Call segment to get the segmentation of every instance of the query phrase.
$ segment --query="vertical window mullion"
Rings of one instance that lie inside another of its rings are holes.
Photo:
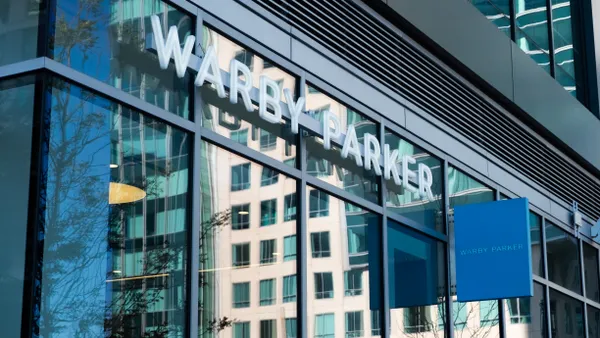
[[[454,235],[449,232],[449,209],[450,205],[449,200],[449,195],[448,176],[449,178],[448,160],[443,160],[443,172],[442,176],[443,184],[443,218],[445,225],[445,231],[448,236],[448,242],[445,243],[446,263],[446,303],[445,301],[446,308],[445,319],[446,323],[445,328],[448,337],[453,338],[454,336],[453,313],[452,286],[452,278],[450,274],[452,270],[451,265],[450,237]]]
[[[516,42],[516,21],[514,5],[514,0],[509,0],[509,10],[510,20],[509,18],[511,34],[510,37],[513,42]]]
[[[548,43],[550,68],[552,77],[556,78],[556,73],[554,57],[554,36],[553,25],[552,0],[546,0],[547,12],[547,21],[548,35],[549,39]]]
[[[186,304],[189,311],[189,317],[187,318],[188,326],[185,330],[192,337],[197,337],[199,329],[199,293],[200,247],[201,209],[201,179],[200,175],[192,174],[192,205],[191,209],[193,214],[191,215],[192,225],[187,228],[192,230],[189,236],[190,247],[188,250],[189,260],[188,268],[189,273]],[[195,90],[193,85],[190,81],[190,89],[193,93],[191,108],[195,123],[195,127],[193,151],[193,163],[191,173],[199,172],[201,166],[201,154],[202,146],[201,131],[201,123],[203,111],[202,98],[199,91]],[[195,27],[195,35],[202,42],[203,30],[203,25],[202,12],[196,8]],[[197,57],[203,54],[202,48],[196,47],[194,52]]]

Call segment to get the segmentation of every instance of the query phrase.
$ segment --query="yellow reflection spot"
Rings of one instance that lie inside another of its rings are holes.
[[[121,204],[134,202],[142,199],[146,197],[146,192],[139,188],[129,185],[122,183],[110,182],[109,191],[109,204]]]

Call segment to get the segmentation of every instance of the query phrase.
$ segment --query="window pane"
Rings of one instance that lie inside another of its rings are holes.
[[[237,322],[233,323],[233,338],[251,338],[250,333],[250,322]]]
[[[232,245],[232,267],[246,267],[250,265],[250,243],[241,243]]]
[[[313,258],[323,258],[330,257],[331,255],[329,239],[329,232],[318,232],[316,233],[311,233],[311,250]]]
[[[185,133],[123,106],[118,105],[61,80],[55,80],[52,88],[48,149],[48,167],[46,187],[45,235],[43,257],[45,264],[42,277],[40,336],[102,336],[124,331],[130,336],[164,334],[172,336],[181,331],[185,322],[186,292],[188,189],[188,156],[189,138]]]
[[[231,167],[231,191],[237,191],[249,189],[251,185],[251,178],[250,163],[245,163],[243,164],[235,165]]]
[[[334,146],[329,150],[324,150],[322,138],[310,137],[306,139],[307,155],[307,172],[311,175],[319,178],[329,183],[375,203],[379,203],[379,179],[372,170],[368,170],[357,166],[351,155],[344,160],[341,156],[341,148]],[[354,125],[358,140],[362,145],[365,132],[378,137],[378,127],[376,123],[338,101],[321,92],[317,89],[307,84],[306,95],[306,104],[307,114],[322,122],[325,111],[329,111],[339,119],[342,133],[346,133],[348,125]]]
[[[4,48],[0,56],[0,66],[35,58],[37,55],[37,44],[38,34],[39,12],[40,4],[36,1],[24,1],[0,0],[0,8],[4,9],[0,15],[0,43],[4,46],[10,46],[10,48]]]
[[[275,262],[276,262],[277,255],[276,240],[265,240],[260,242],[260,264],[271,264]]]
[[[230,133],[230,137],[232,140],[245,146],[247,146],[248,142],[248,129],[243,129],[241,130],[231,131]]]
[[[409,218],[423,225],[434,229],[440,232],[445,232],[445,227],[441,217],[443,208],[442,192],[443,188],[442,171],[441,162],[420,148],[401,138],[388,130],[386,129],[385,142],[390,145],[390,151],[398,150],[398,165],[401,165],[403,156],[411,156],[416,160],[416,164],[410,164],[408,168],[417,172],[419,164],[423,164],[430,168],[432,173],[432,193],[434,199],[423,198],[417,193],[410,192],[400,186],[396,185],[393,180],[386,181],[386,185],[388,193],[386,202],[389,210]]]
[[[3,164],[0,168],[0,193],[11,198],[4,198],[0,204],[0,213],[2,217],[0,224],[0,265],[3,269],[0,273],[0,297],[3,307],[7,309],[0,318],[0,327],[2,327],[2,334],[8,337],[20,337],[21,323],[21,314],[23,291],[27,228],[31,158],[34,94],[34,85],[35,77],[28,77],[0,82],[0,133],[0,155],[4,159]],[[12,6],[16,6],[27,2],[12,2],[0,1],[6,11]],[[10,33],[20,35],[18,30]],[[0,55],[0,63],[2,63],[2,55]],[[10,48],[4,48],[9,53]],[[9,57],[18,57],[14,55]]]
[[[531,242],[532,266],[532,272],[537,275],[543,277],[543,255],[541,226],[542,222],[541,217],[530,211],[529,216],[529,222]]]
[[[542,285],[534,282],[534,297],[518,298],[505,300],[505,319],[506,333],[507,337],[526,338],[543,338],[547,336],[546,333],[546,314],[545,291]]]
[[[283,302],[285,303],[290,302],[294,302],[296,301],[297,293],[296,295],[297,289],[297,284],[296,275],[294,274],[295,275],[284,276],[283,279]]]
[[[104,3],[81,0],[57,0],[57,18],[54,41],[51,45],[55,60],[157,106],[185,118],[189,117],[190,94],[193,80],[189,73],[182,79],[177,77],[172,62],[167,71],[160,69],[157,54],[146,50],[146,35],[152,32],[151,15],[157,14],[161,21],[165,37],[170,26],[177,26],[179,41],[183,44],[186,37],[190,35],[195,27],[193,19],[171,6],[160,1],[149,1],[133,0],[122,2],[115,1]]]
[[[285,338],[297,338],[297,322],[296,318],[286,318],[285,321],[285,329],[286,327],[285,334]]]
[[[546,242],[548,269],[548,279],[555,283],[578,293],[581,293],[581,285],[579,252],[578,241],[572,236],[560,228],[546,221]]]
[[[515,43],[539,65],[545,69],[550,74],[549,47],[549,33],[547,23],[547,7],[546,0],[514,0],[515,9],[516,29],[516,39]]]
[[[231,216],[232,230],[241,230],[248,229],[250,225],[250,204],[244,204],[242,205],[236,205],[232,206]]]
[[[500,336],[499,323],[499,309],[497,300],[492,303],[482,302],[473,302],[465,303],[457,302],[455,297],[454,303],[458,311],[454,311],[455,315],[459,316],[460,321],[455,320],[454,324],[455,334],[472,337],[474,335],[478,337],[483,335],[489,338],[495,338]],[[451,166],[449,166],[448,173],[448,185],[450,208],[449,212],[452,217],[455,206],[494,201],[494,193],[491,189],[480,182]],[[451,234],[449,243],[450,247],[451,273],[451,291],[454,298],[456,291],[455,287],[456,283],[455,248],[454,233],[454,222],[449,222],[449,229]],[[480,318],[483,312],[484,318]]]
[[[261,320],[260,323],[260,338],[277,338],[277,333],[276,320]]]
[[[266,306],[275,304],[276,292],[276,284],[275,279],[269,279],[265,280],[260,280],[260,306]]]
[[[250,337],[283,337],[286,331],[285,318],[295,318],[297,313],[296,250],[296,219],[285,220],[277,216],[285,205],[281,202],[287,196],[296,196],[296,181],[277,171],[278,181],[268,186],[260,186],[264,167],[207,142],[201,142],[200,170],[195,171],[200,174],[201,200],[201,219],[199,259],[198,315],[200,338],[231,337],[234,333],[230,323],[251,322]],[[249,189],[231,192],[229,169],[241,165],[247,165]],[[233,307],[233,286],[237,283],[250,283],[250,300],[247,308],[237,308]],[[248,230],[235,230],[233,226],[238,206],[248,206],[249,214],[245,216],[249,223]],[[225,324],[223,330],[217,334],[211,330],[216,325]],[[259,226],[268,219],[269,226]],[[260,66],[255,62],[254,67]]]
[[[284,261],[288,261],[297,259],[296,258],[296,250],[297,242],[296,235],[292,235],[284,237]]]
[[[590,245],[584,242],[583,244],[584,262],[584,268],[586,284],[586,297],[596,301],[600,301],[600,294],[599,285],[600,277],[598,269],[598,250]]]
[[[363,324],[363,311],[354,311],[352,312],[346,312],[345,317],[345,330],[346,332],[345,337],[349,338],[354,337],[364,337]]]
[[[254,150],[259,151],[270,157],[295,167],[296,143],[297,136],[291,132],[289,121],[285,120],[283,124],[272,124],[260,118],[258,112],[258,106],[253,103],[254,111],[249,113],[246,109],[241,96],[236,104],[231,104],[228,97],[223,99],[219,98],[211,86],[207,84],[198,89],[203,99],[201,125],[239,143],[239,139],[234,138],[236,132],[251,129],[250,139],[245,133],[245,145]],[[284,101],[283,89],[288,88],[295,95],[296,78],[279,68],[273,66],[268,61],[205,25],[204,32],[203,50],[207,50],[208,46],[214,46],[220,68],[229,73],[230,61],[234,58],[249,66],[253,74],[252,83],[254,88],[258,88],[260,76],[265,75],[278,83],[281,90],[281,100]]]
[[[327,314],[318,314],[315,316],[314,333],[315,338],[335,338],[335,316],[332,312]]]
[[[510,14],[510,6],[508,0],[471,0],[474,6],[503,32],[510,38],[511,34],[510,29],[511,25]]]
[[[246,308],[250,306],[250,282],[244,282],[242,283],[233,283],[233,308]]]
[[[316,337],[356,337],[362,330],[362,336],[370,336],[372,330],[380,330],[380,317],[376,317],[376,327],[371,320],[371,311],[381,311],[382,304],[381,295],[382,286],[381,225],[379,216],[366,211],[360,208],[328,195],[329,212],[326,216],[307,218],[307,284],[308,332]],[[364,224],[365,228],[354,251],[349,247],[348,230],[353,224]],[[360,312],[361,316],[352,314],[353,320],[346,322],[346,312]],[[308,195],[306,203],[311,199]]]
[[[296,220],[296,195],[294,194],[290,194],[285,196],[284,203],[284,222]]]
[[[445,278],[445,250],[443,244],[407,228],[392,220],[388,220],[388,284],[395,287],[390,287],[389,301],[390,305],[391,337],[406,337],[411,334],[431,335],[435,337],[444,337],[446,279]]]
[[[363,291],[362,286],[362,270],[351,270],[345,272],[344,277],[345,292],[345,296],[358,296],[362,295]]]
[[[584,338],[584,333],[583,308],[582,303],[557,291],[550,289],[550,299],[551,327],[553,337],[565,337]]]
[[[557,64],[555,68],[555,76],[556,80],[562,85],[564,89],[570,93],[573,97],[577,97],[577,90],[578,84],[573,76],[566,71],[563,67]]]
[[[278,172],[272,169],[264,167],[262,170],[261,181],[261,186],[266,186],[271,185],[277,183],[279,175]]]
[[[314,278],[315,298],[318,299],[326,299],[333,298],[334,294],[332,272],[320,272],[314,274]]]
[[[580,54],[574,42],[573,19],[571,4],[571,0],[552,0],[552,23],[554,42],[554,61],[557,67],[556,74],[557,81],[576,98],[576,88],[580,79],[577,78],[576,67],[579,67]]]
[[[599,337],[600,335],[600,310],[589,305],[588,304],[587,310],[588,308],[588,337]]]
[[[370,311],[371,315],[370,321],[371,327],[371,335],[374,336],[380,336],[381,334],[381,312],[378,310],[372,311],[374,310]]]
[[[325,217],[329,216],[329,195],[324,192],[315,189],[310,191],[309,208],[309,217],[312,218],[321,217]]]
[[[275,198],[270,200],[264,201],[261,202],[261,226],[266,226],[274,224],[277,222],[277,202]]]

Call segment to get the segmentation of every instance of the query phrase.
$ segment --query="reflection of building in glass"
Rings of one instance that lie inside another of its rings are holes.
[[[578,97],[577,90],[583,90],[582,74],[578,73],[584,67],[582,63],[579,49],[577,45],[581,41],[575,41],[580,31],[581,19],[577,17],[577,10],[582,6],[569,0],[559,0],[548,2],[544,0],[471,0],[474,6],[510,38],[512,34],[510,26],[514,26],[515,34],[513,38],[516,44],[550,74],[569,92],[574,96]],[[511,20],[511,3],[514,7],[514,18]],[[552,20],[551,24],[547,23],[551,15]]]
[[[595,177],[541,138],[545,137],[494,107],[497,102],[482,91],[472,90],[465,79],[418,47],[394,27],[355,1],[336,7],[337,2],[211,1],[107,0],[1,1],[0,40],[8,48],[0,56],[0,129],[0,189],[3,194],[0,248],[0,297],[7,312],[0,319],[6,337],[206,338],[289,337],[499,338],[596,337],[600,327],[600,255],[588,223],[576,233],[563,200],[579,195],[587,223],[598,201]],[[460,303],[456,294],[454,206],[530,195],[530,226],[534,296],[530,297]],[[257,88],[262,74],[307,100],[298,135],[291,132],[289,121],[271,124],[227,98],[219,98],[209,84],[195,88],[193,68],[180,80],[171,66],[162,70],[149,43],[151,14],[158,15],[165,33],[174,24],[181,43],[190,34],[197,36],[194,61],[210,46],[215,48],[220,69],[226,73],[233,59],[252,70],[252,87]],[[530,56],[570,90],[578,76],[575,2],[527,0],[471,1]],[[432,196],[429,200],[342,157],[338,144],[325,151],[320,125],[327,111],[337,116],[345,133],[353,126],[361,143],[369,132],[383,145],[415,159],[407,168],[415,172],[421,163],[432,169]],[[490,127],[464,119],[476,109],[505,114],[507,119],[489,118]],[[503,149],[510,128],[518,129],[525,143],[520,152]],[[539,154],[559,154],[555,169],[566,180],[558,183]],[[557,184],[552,193],[539,187],[549,182]],[[523,170],[539,164],[538,172]],[[340,42],[329,48],[326,41]]]

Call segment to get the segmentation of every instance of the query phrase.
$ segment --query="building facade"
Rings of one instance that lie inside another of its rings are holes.
[[[0,0],[3,10],[0,20],[0,150],[0,190],[3,194],[0,246],[0,288],[2,337],[176,337],[289,338],[378,337],[417,338],[551,338],[600,337],[600,243],[596,221],[600,216],[600,128],[596,60],[597,0],[574,0],[322,1],[220,0]],[[529,297],[462,303],[457,300],[453,214],[456,206],[528,197],[534,295]],[[179,52],[190,40],[193,47],[187,68],[178,70],[177,57],[162,69],[160,62],[161,45],[156,26],[167,41],[177,38]],[[377,172],[391,170],[367,157],[371,151],[378,155],[395,150],[400,181]],[[198,81],[204,61],[214,52],[215,64],[206,81]],[[231,95],[232,85],[248,84],[248,97]],[[359,143],[357,156],[345,150],[353,136]],[[573,221],[573,204],[582,215],[581,226]],[[263,117],[278,110],[283,111],[275,123]],[[291,115],[297,102],[303,103],[299,117]],[[231,74],[233,63],[249,72]],[[262,98],[278,98],[270,106]]]

